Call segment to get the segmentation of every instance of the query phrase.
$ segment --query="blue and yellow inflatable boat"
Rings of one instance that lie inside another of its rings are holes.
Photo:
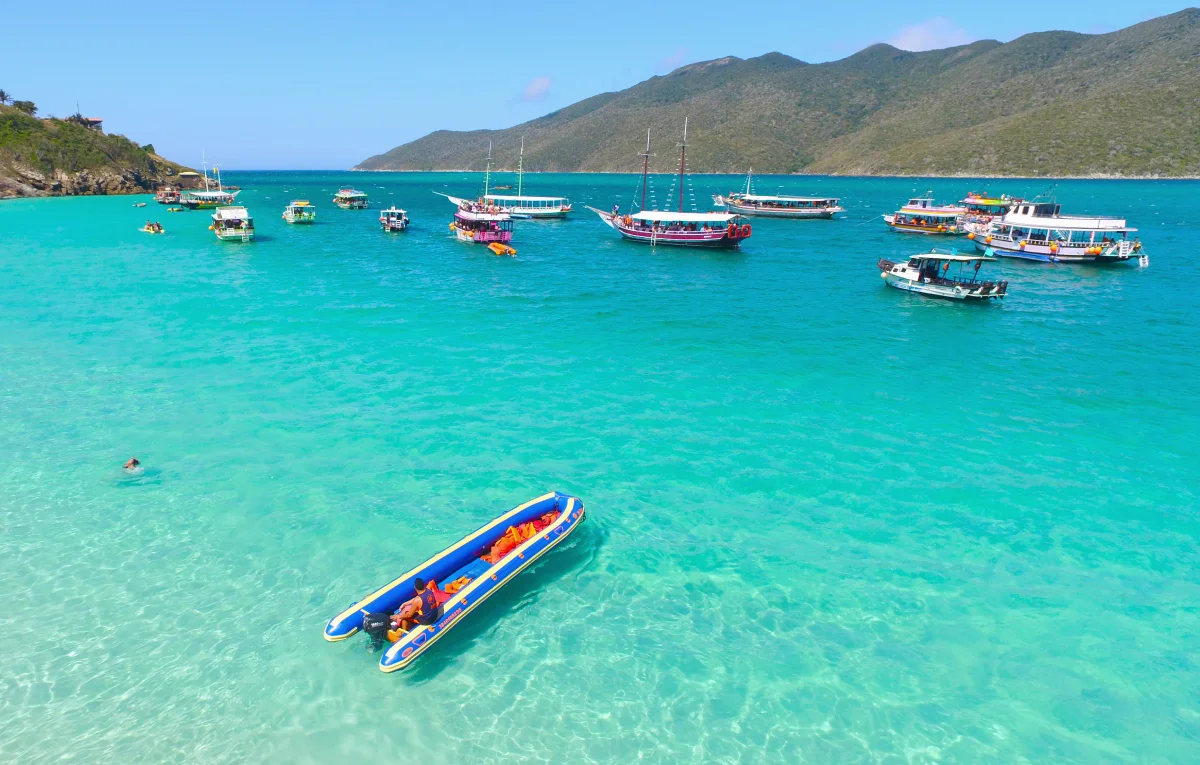
[[[418,578],[443,584],[459,582],[461,587],[443,604],[440,617],[432,625],[415,627],[402,635],[385,650],[379,664],[381,671],[390,672],[407,667],[472,610],[542,556],[563,541],[584,520],[585,508],[580,498],[552,492],[514,508],[353,605],[329,621],[324,632],[325,640],[333,642],[344,640],[362,629],[364,617],[371,613],[391,613],[415,595],[414,581]],[[484,558],[511,529],[536,521],[543,522],[549,513],[555,513],[548,524],[493,563]]]

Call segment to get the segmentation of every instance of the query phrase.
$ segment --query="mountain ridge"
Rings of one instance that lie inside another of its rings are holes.
[[[1031,33],[1007,43],[987,39],[934,51],[908,52],[880,42],[838,61],[813,64],[776,52],[746,59],[731,56],[689,64],[621,91],[598,94],[516,126],[502,130],[438,131],[360,162],[355,170],[482,170],[489,140],[495,144],[496,169],[514,169],[520,137],[525,136],[525,169],[533,171],[627,172],[641,166],[636,153],[644,146],[646,131],[674,146],[686,115],[689,119],[689,166],[698,172],[802,173],[877,175],[1126,176],[1190,177],[1200,175],[1200,124],[1194,104],[1200,103],[1200,9],[1190,8],[1103,35],[1058,31]],[[668,172],[675,160],[668,152],[652,159],[652,171]]]

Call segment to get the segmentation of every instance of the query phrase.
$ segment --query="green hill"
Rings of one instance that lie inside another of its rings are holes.
[[[1189,9],[1108,34],[1035,33],[1004,44],[990,41],[916,54],[879,43],[841,61],[812,65],[775,52],[748,60],[731,57],[686,66],[617,93],[602,94],[507,130],[462,132],[440,131],[359,163],[357,170],[482,170],[489,139],[500,167],[515,168],[519,138],[525,136],[526,168],[547,171],[630,171],[649,127],[660,149],[651,168],[670,172],[685,115],[689,117],[689,167],[698,172],[736,172],[796,173],[928,175],[1200,175],[1200,10]]]
[[[152,146],[140,147],[124,136],[106,134],[94,127],[88,127],[72,119],[40,119],[14,107],[0,105],[0,197],[89,194],[135,193],[150,191],[187,168],[169,161],[154,153]]]

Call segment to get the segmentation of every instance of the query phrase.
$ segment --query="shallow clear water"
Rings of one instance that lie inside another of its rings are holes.
[[[429,192],[472,193],[477,176],[231,172],[259,226],[256,243],[217,243],[202,212],[174,214],[121,197],[0,202],[0,604],[0,761],[160,761],[633,762],[845,763],[1194,762],[1200,759],[1198,484],[1200,301],[1190,254],[1200,234],[1196,183],[1062,182],[1056,192],[1066,210],[1130,216],[1152,255],[1149,269],[998,262],[988,268],[1011,283],[1003,304],[960,305],[887,290],[874,263],[929,244],[885,231],[877,217],[926,185],[904,180],[765,178],[758,189],[841,194],[851,211],[839,222],[758,221],[742,253],[694,252],[622,243],[580,204],[630,203],[632,176],[530,176],[529,193],[568,193],[581,211],[565,222],[518,222],[515,260],[449,238],[450,205]],[[590,518],[573,539],[481,607],[406,674],[383,675],[360,639],[327,645],[321,628],[342,607],[510,507],[554,488],[584,498]],[[977,189],[1033,195],[1033,182],[936,181],[940,199]],[[376,211],[339,211],[327,201],[343,181],[370,192]],[[377,206],[394,202],[409,209],[414,228],[397,236],[378,231]],[[278,215],[294,196],[318,203],[318,225],[289,228]],[[740,178],[695,177],[696,198],[738,187]],[[145,475],[128,479],[119,467],[132,454],[144,460]],[[138,232],[147,216],[164,222],[166,236]]]

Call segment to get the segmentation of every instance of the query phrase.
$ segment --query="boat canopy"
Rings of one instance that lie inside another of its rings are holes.
[[[406,210],[397,208],[393,207],[380,211],[382,215],[402,215],[406,214]]]
[[[455,213],[455,217],[468,221],[486,221],[501,222],[511,220],[511,216],[505,213],[490,213],[476,212],[459,208]]]
[[[1081,231],[1136,232],[1136,228],[1127,227],[1125,219],[1082,216],[1044,216],[1014,213],[1009,213],[1000,221],[994,222],[1005,225],[1024,228]]]
[[[631,216],[633,220],[652,222],[709,223],[719,222],[726,223],[739,216],[734,214],[713,212],[699,213],[659,211],[641,211]]]
[[[910,215],[916,215],[928,218],[949,218],[958,217],[964,214],[966,210],[959,208],[924,208],[905,206],[900,211],[901,214]]]
[[[360,197],[364,198],[368,196],[366,193],[353,189],[340,189],[335,195],[335,197],[344,198],[356,198]]]
[[[191,198],[202,199],[220,199],[227,198],[232,199],[239,192],[234,192],[211,190],[203,191],[187,191],[183,194]]]
[[[509,195],[485,195],[483,199],[502,203],[511,202],[522,203],[533,202],[562,203],[566,201],[563,197],[520,196]]]
[[[311,206],[311,203],[307,200],[293,200],[290,206],[295,207],[304,207]]]
[[[992,258],[979,254],[972,255],[952,253],[938,253],[934,252],[911,256],[911,259],[917,259],[933,261],[966,262],[991,260]]]
[[[230,220],[242,220],[250,217],[247,208],[243,206],[226,206],[216,208],[213,217],[216,218]]]
[[[816,203],[820,202],[837,203],[840,199],[827,197],[807,197],[780,195],[766,195],[740,194],[731,195],[743,201],[762,202],[793,202]]]

